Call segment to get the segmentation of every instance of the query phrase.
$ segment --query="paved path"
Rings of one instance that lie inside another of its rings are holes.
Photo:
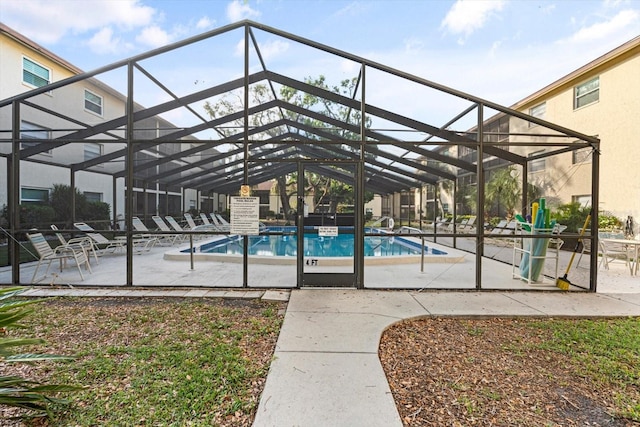
[[[640,316],[640,294],[599,294],[543,292],[424,292],[316,289],[292,291],[283,326],[277,344],[275,355],[259,405],[254,427],[322,426],[383,427],[402,426],[390,389],[378,358],[378,346],[381,335],[387,327],[404,319],[423,316],[456,316],[473,317],[518,316],[555,317],[597,317]]]

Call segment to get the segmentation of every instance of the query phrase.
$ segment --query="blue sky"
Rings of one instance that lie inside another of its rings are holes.
[[[88,71],[142,52],[244,19],[248,19],[403,70],[421,77],[504,105],[510,105],[640,34],[640,0],[629,0],[423,1],[339,1],[249,0],[245,1],[167,0],[1,0],[0,5],[0,20],[82,69]],[[300,62],[314,63],[315,59],[301,54],[286,40],[265,37],[261,43],[267,57],[281,69],[299,69],[301,73],[312,74],[314,69],[301,66]],[[184,52],[180,61],[199,63],[204,52]],[[241,34],[229,39],[224,49],[236,50],[242,41]],[[357,72],[348,64],[341,71],[340,77]],[[191,85],[202,78],[194,71],[189,77]]]

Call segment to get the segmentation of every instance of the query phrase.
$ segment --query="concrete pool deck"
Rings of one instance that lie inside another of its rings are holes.
[[[164,260],[165,253],[175,251],[176,247],[156,246],[150,252],[133,255],[133,277],[135,288],[148,288],[169,287],[184,288],[263,289],[268,288],[291,289],[296,287],[296,265],[266,265],[254,263],[250,258],[248,268],[248,288],[243,288],[243,265],[236,263],[195,261],[193,270],[189,261]],[[365,287],[369,289],[402,289],[431,290],[436,289],[475,290],[475,254],[451,248],[445,246],[446,250],[460,257],[457,263],[426,263],[422,272],[419,263],[366,266],[364,273]],[[547,275],[540,283],[529,283],[513,278],[511,263],[512,247],[487,245],[482,260],[482,288],[489,290],[538,290],[559,291],[555,284],[553,266],[544,264]],[[48,275],[37,285],[92,287],[124,287],[126,283],[125,253],[116,253],[100,257],[99,263],[92,262],[93,274],[85,274],[85,280],[81,281],[77,270],[73,267],[59,271],[54,262]],[[631,276],[628,268],[621,262],[611,263],[609,271],[603,268],[598,270],[598,292],[640,292],[640,276]],[[567,278],[572,282],[588,290],[588,257],[582,260],[580,267],[576,267],[577,256]],[[29,285],[36,263],[22,264],[20,271],[22,284]],[[562,276],[572,253],[561,250],[558,275]],[[11,267],[1,267],[0,272],[0,283],[11,283]],[[457,239],[460,249],[473,244],[471,239]],[[582,289],[572,287],[576,292]]]

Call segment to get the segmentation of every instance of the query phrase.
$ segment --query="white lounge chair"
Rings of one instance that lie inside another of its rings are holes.
[[[27,236],[34,248],[37,252],[39,257],[38,263],[32,277],[31,283],[35,283],[38,271],[41,264],[48,261],[47,269],[43,277],[47,275],[52,262],[57,259],[60,263],[60,271],[62,271],[63,265],[68,260],[74,260],[82,281],[84,278],[80,264],[84,264],[87,271],[91,273],[91,269],[86,252],[82,249],[74,248],[67,245],[60,245],[53,250],[41,233],[27,233]]]
[[[191,230],[194,231],[210,231],[217,232],[221,231],[218,227],[213,224],[209,223],[198,225],[196,225],[194,220],[192,216],[188,213],[185,213],[184,215]]]
[[[180,225],[172,216],[165,216],[165,221],[176,231],[180,233],[190,230],[190,227],[185,228]]]
[[[164,221],[160,216],[152,216],[152,219],[161,231],[166,232],[171,232],[175,231],[170,228]],[[174,244],[178,241],[184,241],[186,236],[182,234],[174,234],[168,235],[165,234],[161,235],[168,238],[172,238],[172,244]]]
[[[109,240],[103,235],[99,233],[90,226],[83,222],[74,223],[74,226],[85,233],[89,237],[94,241],[95,248],[103,252],[109,251],[112,252],[122,251],[126,249],[127,239],[121,239]],[[136,252],[148,251],[154,246],[157,241],[155,238],[143,238],[137,237],[133,239],[133,250]]]
[[[221,221],[221,217],[217,214],[211,212],[210,216],[214,225],[219,229],[222,231],[226,231],[226,232],[230,231],[230,225],[229,223],[225,221]]]
[[[139,238],[145,238],[156,239],[156,242],[160,244],[165,244],[172,245],[175,241],[176,235],[154,234],[149,234],[152,232],[146,226],[139,218],[134,216],[132,219],[132,224],[136,231],[142,233]]]
[[[197,226],[195,222],[195,221],[190,213],[184,213],[185,220],[186,220],[188,225],[191,230],[194,230]]]
[[[203,225],[211,225],[211,223],[209,219],[206,214],[202,213],[200,213],[200,217]]]

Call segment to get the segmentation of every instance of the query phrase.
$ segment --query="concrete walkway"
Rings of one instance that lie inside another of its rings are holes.
[[[320,426],[379,427],[403,426],[378,356],[378,345],[382,332],[391,325],[405,319],[428,316],[497,317],[615,317],[640,316],[640,293],[607,294],[541,292],[432,292],[312,289],[292,291],[283,326],[278,340],[275,354],[257,412],[254,427]]]

